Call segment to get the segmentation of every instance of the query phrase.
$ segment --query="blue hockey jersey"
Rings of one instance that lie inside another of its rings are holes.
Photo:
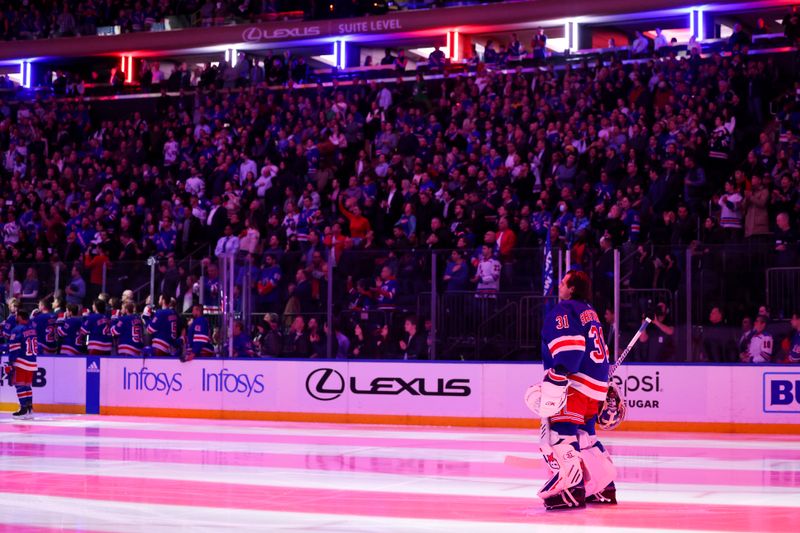
[[[87,347],[90,353],[110,354],[112,346],[111,329],[110,319],[105,314],[91,313],[84,320],[81,329],[81,333],[88,336]]]
[[[209,324],[206,317],[202,316],[193,319],[188,331],[188,340],[189,348],[195,356],[208,355],[213,355],[213,346],[211,343],[211,336]]]
[[[144,325],[141,317],[135,314],[121,315],[115,322],[111,329],[112,335],[118,338],[118,343],[117,352],[119,355],[140,356],[143,346]]]
[[[546,371],[560,367],[567,372],[568,386],[595,400],[602,401],[606,399],[609,367],[607,347],[604,341],[601,323],[597,314],[589,304],[574,300],[565,300],[560,302],[546,315],[542,329],[542,354],[544,367]],[[558,381],[558,372],[548,372],[547,375]]]
[[[800,332],[795,332],[792,339],[790,348],[789,357],[789,362],[794,363],[800,363]]]
[[[81,332],[83,320],[79,317],[69,317],[60,322],[57,327],[57,334],[61,342],[60,352],[63,354],[74,355],[80,355],[84,353],[85,343],[85,333]]]
[[[10,340],[12,332],[17,325],[16,318],[16,314],[11,314],[3,321],[2,326],[2,338]]]
[[[179,331],[178,322],[178,317],[174,310],[170,309],[160,309],[154,313],[147,327],[147,332],[152,335],[151,344],[153,348],[169,354],[173,352],[173,347],[177,345]]]
[[[37,333],[37,338],[40,354],[52,354],[56,353],[58,347],[57,326],[57,315],[53,313],[38,313],[30,320]]]
[[[38,346],[36,329],[30,324],[24,325],[17,325],[12,331],[10,335],[9,350],[9,363],[14,369],[23,371],[36,372],[38,367],[36,357],[39,349]]]

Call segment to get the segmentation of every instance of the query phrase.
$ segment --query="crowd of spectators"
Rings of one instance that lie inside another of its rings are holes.
[[[262,16],[299,9],[310,14],[310,6],[313,2],[282,2],[275,0],[127,0],[123,1],[109,0],[31,0],[23,2],[7,1],[0,2],[0,36],[6,40],[31,39],[96,35],[98,28],[116,26],[124,33],[150,31],[157,25],[162,25],[167,17],[181,17],[181,23],[208,26],[227,24],[234,20],[255,20]]]
[[[195,301],[211,308],[219,305],[221,259],[234,255],[238,266],[236,294],[251,293],[256,320],[254,353],[276,355],[265,340],[273,325],[281,332],[281,354],[327,355],[325,313],[329,283],[339,319],[329,326],[339,353],[361,354],[378,350],[410,357],[426,357],[425,318],[404,320],[421,292],[430,291],[431,251],[436,251],[441,292],[477,291],[484,300],[506,291],[541,291],[539,248],[546,242],[570,255],[572,266],[593,272],[598,310],[610,307],[611,250],[639,251],[630,286],[677,291],[686,248],[713,255],[714,246],[754,245],[776,264],[793,264],[798,253],[797,224],[800,215],[798,113],[794,95],[785,100],[778,127],[767,123],[766,108],[787,82],[773,56],[713,55],[705,60],[695,53],[686,59],[662,58],[628,65],[548,67],[532,73],[500,73],[479,64],[476,75],[390,84],[356,81],[352,85],[273,91],[253,79],[237,90],[210,84],[180,98],[162,94],[152,114],[137,110],[123,116],[99,115],[87,102],[42,100],[0,108],[2,265],[17,264],[13,281],[2,268],[2,297],[42,298],[45,288],[31,289],[54,268],[61,269],[66,301],[87,306],[105,285],[116,295],[147,278],[146,257],[159,258],[158,292],[176,300],[178,313],[188,313]],[[199,248],[208,250],[199,270],[182,259]]]

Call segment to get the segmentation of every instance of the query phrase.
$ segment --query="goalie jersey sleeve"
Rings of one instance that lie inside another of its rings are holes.
[[[546,374],[545,379],[561,384],[566,377],[570,387],[595,400],[604,401],[606,397],[609,367],[607,348],[603,337],[602,326],[596,313],[589,304],[572,300],[565,300],[556,305],[545,318],[542,330],[542,351],[544,367]]]

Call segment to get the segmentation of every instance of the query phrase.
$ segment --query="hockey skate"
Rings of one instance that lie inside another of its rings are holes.
[[[13,413],[12,416],[14,419],[21,420],[29,420],[33,418],[33,410],[32,406],[27,406],[25,407],[21,407],[18,411]]]
[[[585,500],[588,504],[617,505],[615,484],[612,482],[601,491],[587,496]]]
[[[545,509],[549,511],[558,510],[568,510],[585,508],[587,499],[585,496],[585,487],[581,484],[569,488],[551,496],[544,498],[544,503]]]

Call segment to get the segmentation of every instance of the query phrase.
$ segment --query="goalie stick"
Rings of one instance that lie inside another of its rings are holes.
[[[640,337],[643,334],[647,327],[652,321],[650,318],[645,317],[640,327],[626,347],[624,351],[618,356],[616,361],[609,371],[609,379],[613,376],[633,348]]]

